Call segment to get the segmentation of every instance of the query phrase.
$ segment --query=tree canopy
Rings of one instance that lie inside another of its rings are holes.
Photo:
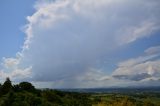
[[[6,80],[2,86],[1,87],[1,94],[5,94],[9,92],[12,88],[12,84],[9,78],[6,78]]]

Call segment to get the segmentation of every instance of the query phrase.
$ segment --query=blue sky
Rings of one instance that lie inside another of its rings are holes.
[[[16,0],[12,1],[8,0],[2,0],[0,3],[0,11],[1,15],[0,20],[1,20],[0,29],[1,29],[0,34],[1,35],[0,44],[1,51],[0,55],[1,59],[2,57],[6,57],[15,56],[15,53],[21,50],[21,46],[23,45],[25,35],[24,34],[22,30],[21,30],[23,26],[27,23],[26,16],[31,15],[34,11],[33,5],[35,1],[33,0],[23,0],[25,1],[20,0]]]
[[[79,0],[37,0],[36,2],[33,0],[18,0],[12,1],[6,0],[0,2],[0,11],[1,15],[0,20],[1,21],[0,28],[0,47],[1,51],[0,53],[1,63],[0,72],[1,82],[3,82],[6,77],[10,77],[14,82],[25,81],[30,81],[38,87],[63,88],[71,87],[72,88],[104,87],[121,86],[155,86],[159,85],[160,75],[160,23],[159,19],[160,3],[158,0],[149,1],[143,0],[137,0],[133,1],[125,0],[120,1],[116,0],[111,1],[109,0],[87,0],[83,1]]]

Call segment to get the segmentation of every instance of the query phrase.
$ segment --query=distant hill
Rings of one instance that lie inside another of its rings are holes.
[[[76,92],[91,93],[130,93],[134,92],[132,93],[139,92],[160,92],[160,86],[156,86],[144,87],[133,87],[129,86],[131,87],[119,87],[105,88],[81,88],[67,89],[56,89],[59,90],[63,91]]]

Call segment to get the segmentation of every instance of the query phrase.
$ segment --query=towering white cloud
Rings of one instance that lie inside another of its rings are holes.
[[[98,86],[104,86],[110,79],[114,80],[114,84],[120,84],[118,83],[122,81],[116,82],[117,80],[105,74],[107,72],[101,71],[103,72],[97,71],[97,61],[104,61],[104,57],[121,46],[129,44],[141,38],[141,39],[150,36],[159,29],[159,21],[160,16],[158,13],[160,9],[159,6],[159,1],[153,0],[154,1],[138,0],[133,1],[123,0],[82,0],[38,0],[35,5],[35,13],[32,15],[27,17],[28,23],[25,28],[26,39],[23,46],[23,49],[20,53],[20,58],[13,58],[5,59],[4,65],[7,67],[11,67],[14,65],[18,65],[17,69],[23,69],[23,72],[28,72],[32,73],[30,80],[41,83],[51,82],[54,87],[77,87]],[[21,71],[16,71],[17,73],[21,73]],[[55,85],[55,82],[60,83]]]

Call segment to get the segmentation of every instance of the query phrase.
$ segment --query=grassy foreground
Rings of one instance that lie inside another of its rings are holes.
[[[113,94],[115,93],[98,94],[92,94],[91,99],[92,97],[93,101],[92,106],[160,106],[160,93],[156,93],[150,92],[146,93],[142,92],[143,93],[127,94],[123,94],[119,93]]]

